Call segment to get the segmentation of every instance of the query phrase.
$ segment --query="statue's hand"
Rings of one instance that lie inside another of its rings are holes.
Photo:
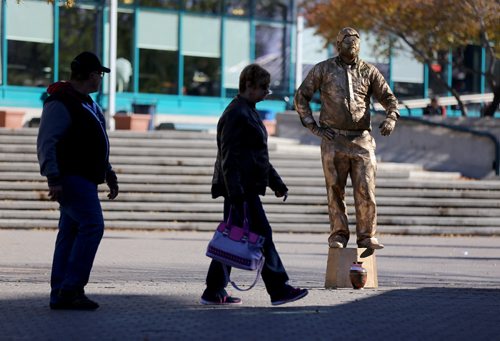
[[[395,128],[396,120],[392,119],[393,118],[388,117],[379,125],[381,135],[385,136],[389,136]]]
[[[318,126],[316,123],[311,123],[306,126],[313,134],[319,137],[324,138],[328,140],[333,140],[335,134],[331,129],[323,127]]]

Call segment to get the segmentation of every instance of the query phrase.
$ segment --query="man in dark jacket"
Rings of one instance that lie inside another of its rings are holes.
[[[103,66],[96,55],[90,52],[82,52],[71,63],[71,78],[69,82],[58,82],[50,85],[47,91],[49,95],[44,103],[37,141],[37,151],[41,174],[48,178],[49,198],[60,203],[59,231],[57,237],[52,267],[50,305],[51,309],[96,310],[100,305],[86,297],[83,289],[88,282],[93,263],[104,229],[104,222],[97,189],[97,185],[106,181],[110,191],[108,198],[113,200],[119,193],[117,178],[109,162],[109,144],[104,117],[100,108],[89,95],[99,89],[104,73],[110,73],[109,69]]]
[[[224,196],[224,219],[227,220],[231,207],[233,223],[242,227],[244,202],[248,205],[248,220],[252,231],[265,237],[263,249],[265,260],[262,272],[262,277],[273,305],[279,305],[297,300],[307,295],[307,290],[293,287],[287,284],[288,276],[278,254],[272,239],[272,230],[258,195],[265,195],[266,188],[270,187],[277,197],[282,197],[286,200],[288,189],[269,161],[267,142],[267,131],[255,107],[256,103],[262,101],[269,94],[270,74],[257,64],[250,64],[240,73],[239,93],[227,107],[219,120],[217,128],[217,142],[218,150],[212,184],[212,194],[214,198]],[[201,303],[217,305],[226,304],[241,304],[240,298],[229,296],[224,288],[229,284],[221,262],[213,260],[210,265],[206,281],[207,287],[202,296]]]

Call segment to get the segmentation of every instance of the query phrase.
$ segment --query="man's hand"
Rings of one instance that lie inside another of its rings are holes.
[[[379,125],[381,135],[385,136],[389,136],[395,128],[396,120],[392,119],[393,118],[388,117]]]
[[[275,196],[279,198],[283,197],[283,201],[285,202],[286,201],[288,196],[288,192],[287,191],[283,192],[279,191],[275,191]]]
[[[311,123],[306,125],[307,128],[315,135],[319,137],[324,138],[328,140],[333,140],[335,135],[335,134],[331,129],[318,126],[316,123]]]
[[[48,196],[50,200],[54,201],[58,201],[61,199],[62,199],[63,190],[62,185],[52,185],[54,186],[49,186],[49,191]]]
[[[106,175],[106,182],[108,186],[110,191],[107,197],[111,200],[115,199],[118,195],[119,191],[118,180],[117,182],[117,177],[114,171],[110,170],[109,170]]]
[[[113,185],[108,184],[108,185],[110,191],[107,196],[110,200],[112,200],[116,198],[118,196],[119,192],[119,186],[116,184],[112,186]]]

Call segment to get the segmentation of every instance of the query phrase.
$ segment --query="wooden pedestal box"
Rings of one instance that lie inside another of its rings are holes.
[[[363,248],[330,248],[328,255],[325,284],[325,288],[352,288],[349,275],[350,268],[353,262],[363,262],[362,266],[367,270],[367,280],[364,288],[377,288],[378,286],[377,267],[375,254],[365,258],[360,258],[360,255],[367,249]]]

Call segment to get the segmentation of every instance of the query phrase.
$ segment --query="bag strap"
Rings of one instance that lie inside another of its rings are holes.
[[[225,277],[228,281],[236,290],[241,291],[248,291],[254,287],[258,281],[260,275],[265,261],[265,257],[262,257],[258,266],[256,275],[255,279],[251,285],[247,288],[245,289],[241,288],[233,281],[231,281],[230,276],[228,272],[227,265],[222,263],[221,263],[223,268]]]
[[[248,236],[250,230],[248,216],[248,205],[246,201],[244,201],[243,204],[243,225],[242,227],[246,236]],[[231,204],[230,206],[228,218],[227,217],[226,224],[229,226],[233,225],[232,224],[232,217],[233,205]]]
[[[248,205],[246,201],[243,204],[244,215],[243,218],[243,227],[245,235],[249,236],[250,227],[249,229],[248,212]]]

